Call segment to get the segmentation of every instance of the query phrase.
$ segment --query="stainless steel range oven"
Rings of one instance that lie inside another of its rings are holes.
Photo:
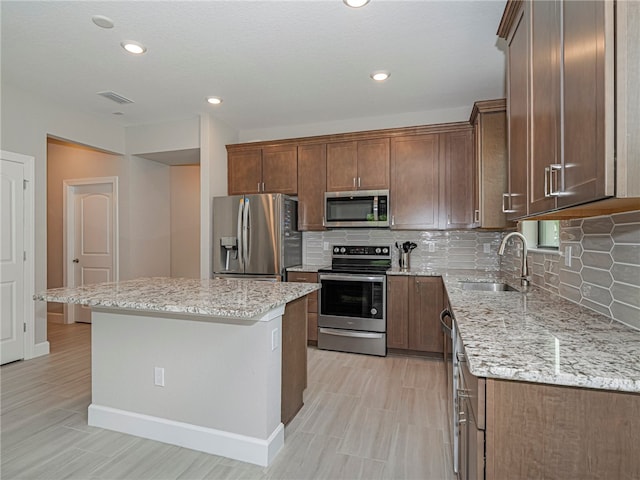
[[[319,295],[318,334],[318,348],[323,349],[386,356],[386,271],[391,267],[391,255],[389,246],[333,246],[332,268],[319,270],[319,280],[322,286]]]

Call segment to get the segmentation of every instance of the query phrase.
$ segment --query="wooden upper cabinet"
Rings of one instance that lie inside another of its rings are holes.
[[[262,171],[263,193],[283,193],[291,195],[297,194],[297,183],[298,179],[297,168],[297,145],[284,146],[262,147]]]
[[[389,138],[330,143],[327,146],[327,191],[343,191],[389,189]]]
[[[347,142],[329,143],[326,147],[326,164],[327,168],[326,177],[327,191],[351,191],[357,189],[357,142]]]
[[[327,170],[326,144],[316,144],[313,145],[298,146],[298,226],[299,230],[312,231],[323,230],[324,206],[324,194],[326,190]]]
[[[410,350],[438,353],[442,354],[444,346],[443,337],[440,322],[440,316],[444,303],[444,290],[442,277],[413,277],[409,290],[409,320],[408,341]]]
[[[441,134],[441,169],[444,173],[445,178],[440,211],[440,227],[445,229],[466,228],[474,228],[474,185],[475,181],[474,162],[473,130],[470,126],[468,129]]]
[[[357,165],[358,189],[365,190],[376,190],[389,189],[390,161],[390,140],[387,138],[367,140],[357,142],[357,156],[358,160]]]
[[[628,69],[625,65],[624,46],[614,55],[614,1],[516,1],[508,0],[498,34],[508,40],[508,62],[509,146],[511,218],[519,218],[600,200],[615,194],[619,184],[623,189],[627,183],[625,158],[621,158],[616,170],[614,157],[615,113],[614,77],[624,78]],[[623,31],[627,16],[623,12],[628,2],[619,2],[625,4],[617,12],[618,32]],[[618,96],[622,101],[617,110],[628,108],[623,87]],[[519,183],[526,173],[528,180],[527,190],[523,191]],[[525,193],[527,208],[523,208],[520,200]],[[618,145],[619,151],[624,152],[625,146]],[[619,38],[618,43],[625,45],[625,40]],[[617,127],[624,129],[624,122]]]
[[[508,149],[509,156],[508,171],[508,188],[502,203],[504,212],[510,220],[526,216],[528,212],[528,173],[530,141],[529,129],[530,123],[529,92],[529,76],[530,68],[529,59],[530,41],[529,37],[530,27],[530,12],[528,7],[521,6],[513,28],[507,40],[508,44]]]
[[[605,1],[588,1],[576,2],[568,1],[563,4],[564,63],[563,68],[564,89],[563,93],[564,119],[564,185],[563,194],[558,197],[558,206],[569,206],[600,199],[613,194],[612,184],[607,187],[607,182],[613,182],[613,175],[607,176],[605,172],[607,162],[611,156],[607,151],[605,144],[605,108],[607,95],[612,96],[612,92],[607,92],[606,88],[608,84],[605,80],[606,35],[605,28]],[[609,103],[613,103],[613,98],[609,98]]]
[[[258,148],[257,149],[228,152],[228,195],[254,194],[260,193],[262,180],[262,149]]]
[[[530,2],[531,14],[531,110],[532,114],[531,127],[530,186],[529,213],[538,213],[551,210],[556,207],[555,197],[550,196],[550,192],[559,188],[561,169],[561,96],[561,79],[560,75],[561,63],[561,4],[559,0]]]
[[[474,226],[482,228],[503,228],[507,226],[506,215],[503,211],[503,194],[508,192],[508,163],[506,103],[505,99],[475,102],[470,122],[474,125],[474,169],[476,173],[474,212]]]
[[[228,151],[227,159],[228,165],[228,194],[233,195],[267,193],[282,193],[293,195],[297,194],[297,145],[289,146],[266,146],[261,148],[233,150]]]
[[[440,172],[439,151],[439,134],[396,137],[391,140],[391,197],[390,210],[392,217],[391,228],[400,229],[436,229],[439,225]]]

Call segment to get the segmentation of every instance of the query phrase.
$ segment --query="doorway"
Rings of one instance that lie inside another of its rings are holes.
[[[64,234],[63,241],[63,274],[65,286],[72,287],[118,280],[118,181],[117,177],[104,177],[100,178],[64,180],[63,215]],[[91,323],[91,309],[81,305],[65,306],[65,323]]]

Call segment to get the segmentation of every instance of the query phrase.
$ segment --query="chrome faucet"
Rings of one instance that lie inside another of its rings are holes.
[[[525,287],[529,285],[528,273],[527,256],[527,251],[528,253],[526,238],[521,233],[517,232],[511,232],[504,237],[499,247],[498,254],[502,256],[504,252],[507,242],[511,237],[516,237],[521,239],[523,246],[522,256],[521,273],[521,285]]]

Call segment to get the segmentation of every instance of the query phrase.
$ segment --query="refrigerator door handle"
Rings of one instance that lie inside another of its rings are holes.
[[[244,259],[243,252],[243,243],[242,239],[243,233],[243,214],[244,198],[241,198],[238,208],[237,221],[237,240],[238,244],[237,247],[238,257],[239,263],[241,268],[243,268]]]
[[[250,260],[250,248],[249,244],[250,226],[250,206],[249,199],[245,197],[245,203],[244,207],[242,227],[243,233],[242,241],[243,255],[243,260],[245,264],[248,264]]]

